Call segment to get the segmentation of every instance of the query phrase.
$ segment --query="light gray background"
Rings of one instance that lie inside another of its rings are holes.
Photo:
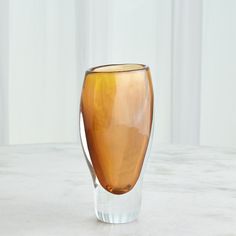
[[[236,79],[235,59],[236,51],[236,17],[234,13],[236,9],[236,2],[232,0],[223,1],[219,0],[139,0],[135,1],[97,0],[67,0],[21,0],[0,0],[0,144],[40,143],[55,142],[78,142],[78,105],[81,86],[85,69],[89,67],[105,63],[136,62],[150,64],[155,89],[156,101],[156,130],[154,142],[154,147],[159,143],[182,143],[186,144],[220,146],[236,146]]]

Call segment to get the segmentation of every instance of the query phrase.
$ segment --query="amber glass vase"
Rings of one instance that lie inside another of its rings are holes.
[[[141,64],[114,64],[95,67],[86,72],[83,85],[80,108],[80,135],[85,157],[93,179],[95,195],[95,212],[98,219],[104,222],[111,223],[124,223],[132,221],[136,219],[140,210],[143,168],[145,162],[152,129],[153,113],[153,89],[149,67]]]

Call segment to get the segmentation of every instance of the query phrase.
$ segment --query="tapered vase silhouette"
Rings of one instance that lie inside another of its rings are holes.
[[[95,67],[87,71],[85,75],[82,91],[80,107],[80,132],[82,144],[86,159],[93,178],[95,190],[95,212],[99,220],[110,223],[124,223],[135,220],[138,215],[141,203],[141,191],[143,166],[146,156],[152,130],[153,112],[153,90],[150,71],[147,66],[139,64],[118,64]]]

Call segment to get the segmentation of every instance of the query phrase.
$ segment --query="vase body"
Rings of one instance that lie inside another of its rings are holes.
[[[146,156],[152,130],[153,110],[153,90],[150,72],[148,67],[140,64],[121,64],[117,65],[108,65],[93,68],[86,72],[83,85],[80,107],[80,134],[83,148],[88,165],[93,179],[95,191],[95,212],[98,219],[105,222],[112,223],[125,223],[133,220],[137,217],[141,204],[141,197],[143,166]]]

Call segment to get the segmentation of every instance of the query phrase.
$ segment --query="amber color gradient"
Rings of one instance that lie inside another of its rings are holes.
[[[81,101],[81,110],[83,118],[87,144],[91,161],[97,177],[101,185],[108,191],[115,194],[122,194],[128,192],[133,188],[139,177],[142,167],[149,140],[151,130],[153,113],[153,91],[151,78],[149,68],[143,65],[137,64],[120,64],[118,65],[108,65],[94,68],[87,71],[83,86]]]

